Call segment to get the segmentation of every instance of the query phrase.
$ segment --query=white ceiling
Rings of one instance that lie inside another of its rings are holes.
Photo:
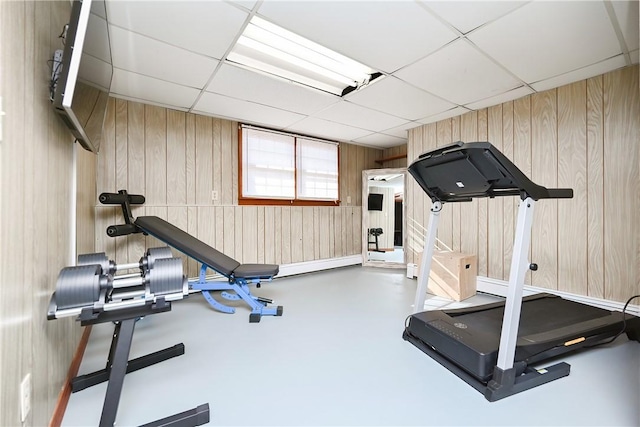
[[[611,70],[639,62],[639,18],[638,1],[277,1],[142,1],[108,0],[104,6],[95,0],[85,52],[92,75],[109,87],[108,69],[109,55],[114,68],[109,90],[113,96],[277,129],[380,148],[404,144],[408,129],[597,75]],[[225,58],[254,14],[383,72],[385,76],[343,98],[283,80],[239,68],[225,62]]]

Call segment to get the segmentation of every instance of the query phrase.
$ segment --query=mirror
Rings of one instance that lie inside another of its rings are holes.
[[[406,239],[406,223],[404,211],[404,204],[407,172],[406,168],[398,168],[394,169],[382,169],[364,170],[362,174],[362,187],[363,191],[362,200],[362,246],[363,266],[372,266],[394,268],[405,268],[406,260],[404,248]]]

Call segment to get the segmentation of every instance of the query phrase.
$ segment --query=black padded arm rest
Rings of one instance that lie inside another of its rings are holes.
[[[233,271],[234,277],[239,278],[249,279],[254,278],[270,278],[276,275],[279,271],[279,265],[263,264],[242,264]]]
[[[200,240],[159,217],[153,216],[142,216],[135,219],[135,225],[142,229],[146,233],[164,242],[190,257],[204,264],[229,278],[240,265],[240,263],[206,244]]]

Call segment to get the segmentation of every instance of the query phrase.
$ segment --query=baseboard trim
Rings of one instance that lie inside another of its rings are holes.
[[[67,376],[58,396],[57,402],[54,409],[49,425],[49,427],[60,427],[62,422],[63,418],[71,393],[71,380],[76,377],[90,336],[92,325],[84,327],[83,332],[68,371]]]
[[[618,302],[587,296],[574,294],[566,292],[550,289],[524,285],[523,292],[523,296],[546,292],[556,295],[566,299],[612,311],[621,311],[624,307],[624,302]],[[477,289],[478,291],[506,297],[508,285],[507,281],[480,276],[477,276]],[[636,316],[640,316],[640,305],[629,304],[626,311],[628,313]]]
[[[277,278],[306,273],[354,265],[362,264],[362,255],[353,255],[337,258],[325,259],[294,263],[281,265]]]

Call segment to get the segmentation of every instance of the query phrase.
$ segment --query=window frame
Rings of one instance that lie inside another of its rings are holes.
[[[296,134],[248,125],[240,124],[238,126],[238,205],[279,206],[341,206],[340,193],[340,145],[338,142],[325,140],[304,135]],[[285,198],[252,197],[243,195],[243,178],[244,172],[243,145],[244,147],[243,130],[244,128],[260,131],[271,132],[294,137],[294,190],[295,196],[293,199]],[[297,137],[336,145],[336,163],[338,176],[337,177],[338,190],[337,199],[333,200],[319,199],[308,199],[310,198],[299,199],[297,195],[298,179],[297,152]]]

